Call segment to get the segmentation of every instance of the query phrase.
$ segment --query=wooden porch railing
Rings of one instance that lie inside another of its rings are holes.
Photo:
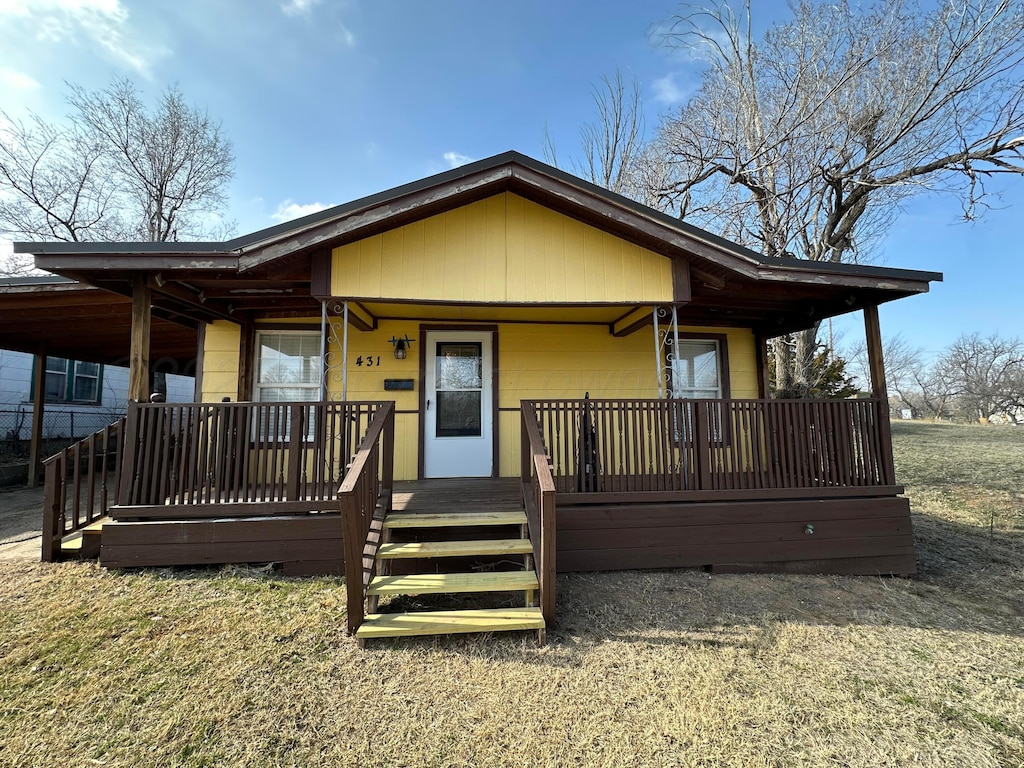
[[[555,618],[556,528],[556,489],[551,467],[539,426],[537,414],[532,404],[524,400],[522,404],[521,472],[524,499],[539,584],[539,600],[541,609],[548,627],[553,626]]]
[[[127,416],[124,467],[121,473],[119,518],[177,516],[181,507],[188,507],[190,516],[288,513],[318,509],[336,509],[337,490],[348,466],[373,417],[384,403],[377,402],[180,403],[176,404],[130,404]]]
[[[383,521],[390,509],[393,485],[395,407],[393,402],[387,402],[379,405],[338,492],[342,518],[347,599],[348,631],[353,634],[364,621],[366,590],[373,574],[376,552],[381,541]]]
[[[119,477],[125,430],[125,418],[110,425],[45,460],[45,481],[41,561],[50,563],[59,557],[62,537],[82,529],[106,515],[110,507],[118,503]]]
[[[868,488],[895,484],[886,404],[878,399],[836,400],[583,400],[524,401],[524,425],[529,405],[548,451],[556,492],[584,502],[591,496],[606,502],[614,494],[658,493],[675,498],[720,496],[724,492],[757,491],[769,496],[781,491],[808,491],[805,495],[828,495],[830,489]]]

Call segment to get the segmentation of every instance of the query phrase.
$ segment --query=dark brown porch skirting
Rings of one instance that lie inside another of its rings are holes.
[[[136,522],[110,522],[103,527],[100,565],[113,568],[146,566],[200,565],[273,562],[281,565],[286,575],[342,575],[344,567],[341,519],[340,513],[195,520],[167,520]]]
[[[909,501],[895,496],[815,499],[748,500],[721,502],[673,502],[572,506],[570,497],[560,496],[557,509],[557,570],[561,572],[686,567],[706,567],[717,572],[755,572],[910,575],[916,572]]]

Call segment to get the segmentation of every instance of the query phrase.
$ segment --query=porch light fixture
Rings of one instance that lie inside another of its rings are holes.
[[[394,345],[394,355],[395,359],[401,360],[406,358],[409,345],[411,345],[414,341],[406,335],[400,338],[392,337],[389,341]]]

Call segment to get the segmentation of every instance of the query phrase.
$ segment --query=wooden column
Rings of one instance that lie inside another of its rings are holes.
[[[132,278],[132,317],[129,358],[129,379],[128,398],[133,401],[143,403],[148,401],[150,393],[149,366],[152,293],[147,283],[145,275],[140,273]]]
[[[45,389],[46,351],[45,347],[41,347],[34,359],[33,380],[33,412],[28,465],[28,487],[33,488],[37,486],[42,468],[42,432],[45,406]]]
[[[879,458],[880,478],[882,485],[892,485],[896,483],[889,413],[889,406],[883,356],[883,350],[877,306],[864,307],[865,330],[872,396],[878,403],[878,418],[881,456]]]
[[[207,323],[200,322],[197,335],[197,347],[194,377],[194,402],[202,402],[203,372],[204,366],[205,344],[206,329]]]
[[[755,333],[755,357],[756,371],[758,379],[758,395],[759,399],[767,399],[770,395],[770,390],[769,371],[766,363],[767,343],[767,337],[760,333]]]
[[[240,327],[239,359],[238,366],[237,400],[241,402],[252,400],[255,348],[255,329],[253,324],[249,322],[243,322]]]
[[[884,366],[882,341],[877,306],[868,306],[863,309],[864,316],[867,352],[868,358],[872,397],[887,399],[887,387]]]

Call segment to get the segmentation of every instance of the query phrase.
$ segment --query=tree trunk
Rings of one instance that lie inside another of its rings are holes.
[[[819,324],[815,324],[812,328],[794,334],[795,344],[792,373],[794,396],[801,398],[810,398],[814,389],[818,383],[814,365],[817,348],[817,335]]]
[[[775,339],[772,344],[774,360],[774,371],[775,375],[774,392],[776,396],[784,398],[791,397],[794,386],[793,348],[789,343],[788,337],[784,336]]]

